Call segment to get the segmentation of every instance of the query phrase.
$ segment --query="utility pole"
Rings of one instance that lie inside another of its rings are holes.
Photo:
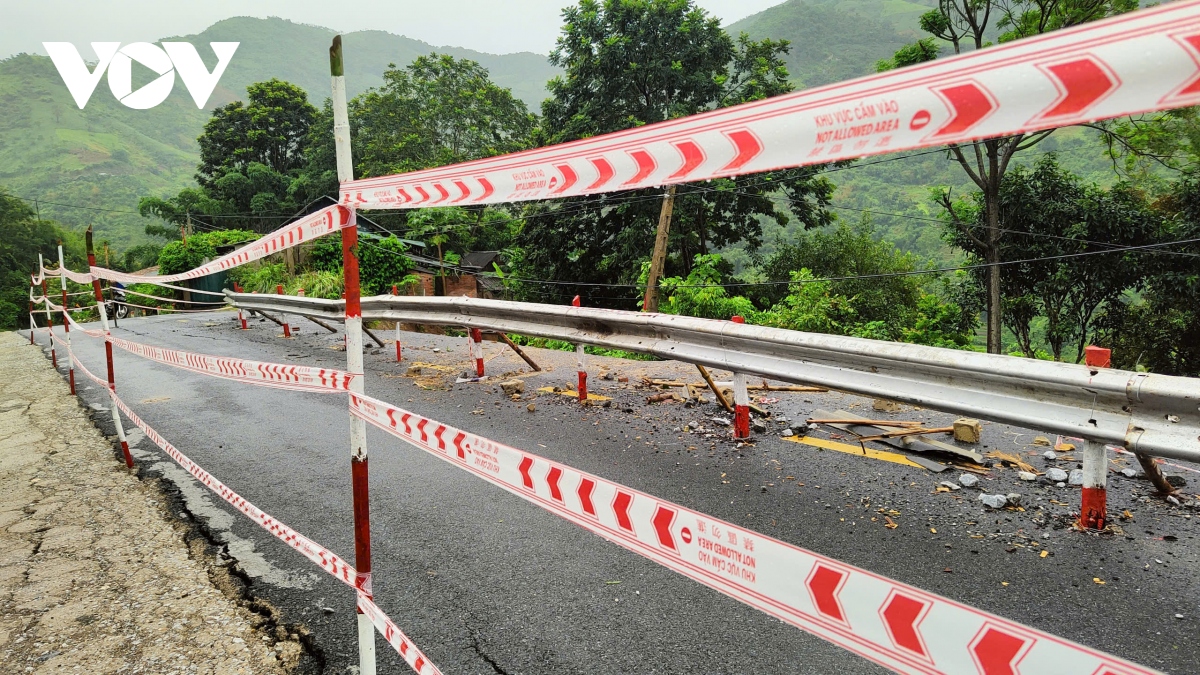
[[[673,210],[676,186],[672,185],[665,191],[658,224],[655,243],[643,306],[643,312],[658,312],[658,284],[663,274],[667,252],[668,238]]]

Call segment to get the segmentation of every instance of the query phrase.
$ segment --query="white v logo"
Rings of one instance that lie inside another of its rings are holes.
[[[211,73],[207,70],[196,49],[192,44],[184,42],[162,42],[162,47],[166,51],[198,108],[203,108],[229,63],[240,42],[214,42],[208,43],[219,60]]]
[[[86,64],[74,45],[68,42],[45,42],[43,44],[79,108],[83,109],[120,46],[120,42],[94,42],[90,44],[97,55],[98,62],[94,70],[89,72]]]

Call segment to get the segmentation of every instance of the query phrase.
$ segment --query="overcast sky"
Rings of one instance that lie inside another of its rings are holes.
[[[68,41],[81,47],[93,41],[151,41],[167,36],[197,33],[218,20],[234,16],[279,17],[347,32],[375,28],[438,45],[460,46],[494,54],[521,51],[549,53],[560,28],[560,10],[572,0],[356,0],[207,0],[203,2],[173,0],[7,0],[0,12],[0,58],[23,52],[44,53],[42,41]],[[784,0],[698,0],[698,4],[729,23],[779,3]]]

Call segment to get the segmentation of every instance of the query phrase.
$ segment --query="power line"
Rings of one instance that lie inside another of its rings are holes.
[[[796,283],[807,283],[829,281],[843,281],[913,276],[979,269],[995,266],[1004,266],[1035,263],[1131,251],[1141,251],[1156,252],[1155,249],[1167,246],[1188,244],[1200,242],[1200,238],[1189,239],[1141,245],[1124,246],[1097,251],[1088,251],[993,263],[988,263],[895,272],[836,277],[827,277],[801,281],[783,280],[773,280],[758,282],[737,282],[722,284],[672,285],[672,288],[709,288],[717,286],[725,288],[778,285]],[[505,276],[472,271],[455,266],[442,264],[444,268],[459,272],[493,279],[548,285],[615,288],[641,288],[642,284],[622,284],[590,282],[577,282],[533,279]],[[406,255],[364,242],[362,243],[395,256],[409,258]]]

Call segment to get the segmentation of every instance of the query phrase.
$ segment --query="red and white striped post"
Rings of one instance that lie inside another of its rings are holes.
[[[743,373],[733,372],[733,379],[734,401],[735,407],[734,432],[734,439],[750,438],[750,424],[749,399],[745,376]],[[734,323],[745,324],[744,317],[735,315],[730,318]]]
[[[364,393],[363,339],[359,277],[357,225],[354,211],[341,206],[339,212],[344,224],[341,230],[345,289],[345,334],[348,372],[355,376],[350,381],[351,395]],[[368,462],[365,421],[350,414],[351,464],[355,545],[356,589],[367,597],[372,597],[368,475]],[[335,35],[330,50],[330,58],[336,163],[339,182],[353,181],[350,128],[348,118],[341,38]],[[359,646],[359,675],[376,675],[375,632],[371,621],[356,604]]]
[[[1089,440],[1085,440],[1082,455],[1083,484],[1081,494],[1080,526],[1087,529],[1104,529],[1107,521],[1106,508],[1106,487],[1108,468],[1106,443]],[[1091,367],[1100,368],[1111,367],[1111,350],[1093,346],[1088,346],[1085,351],[1085,364]]]
[[[485,371],[484,358],[482,344],[482,331],[477,328],[470,328],[468,337],[470,353],[475,363],[476,378],[480,378],[484,377]]]
[[[282,315],[283,321],[282,323],[284,332],[284,338],[292,338],[291,331],[289,324],[287,315]],[[278,284],[276,289],[277,295],[283,295],[283,286],[280,284]]]
[[[396,362],[398,363],[402,362],[402,347],[401,336],[400,321],[396,321],[395,326],[395,342]],[[391,295],[394,296],[398,295],[398,289],[397,285],[393,285],[391,291]]]
[[[74,361],[72,357],[72,352],[70,330],[70,323],[67,312],[68,308],[67,283],[67,278],[64,271],[65,270],[63,250],[61,242],[57,248],[61,287],[61,295],[63,311],[62,321],[68,353],[69,382],[71,396],[76,394],[74,366]]]
[[[53,368],[57,369],[57,360],[54,336],[52,315],[48,299],[47,286],[45,277],[44,262],[43,256],[39,252],[39,264],[41,279],[41,288],[46,315],[47,329],[50,341]]]
[[[577,344],[575,350],[577,361],[577,367],[578,383],[577,387],[578,395],[578,399],[581,403],[586,402],[588,398],[587,383],[586,360],[586,346],[582,344]],[[575,307],[581,307],[581,297],[578,295],[573,298],[572,305]]]
[[[108,384],[111,393],[115,393],[115,376],[112,346],[107,314],[99,277],[95,275],[96,261],[93,245],[92,231],[90,227],[85,231],[85,242],[89,271],[92,275],[93,292],[105,337],[105,344]],[[110,408],[114,423],[127,467],[132,469],[134,465],[116,402],[110,395]]]
[[[246,320],[242,309],[239,306],[238,317],[240,322],[241,330],[248,330],[247,320]],[[235,292],[242,293],[243,289],[240,285],[235,282],[234,287]]]

